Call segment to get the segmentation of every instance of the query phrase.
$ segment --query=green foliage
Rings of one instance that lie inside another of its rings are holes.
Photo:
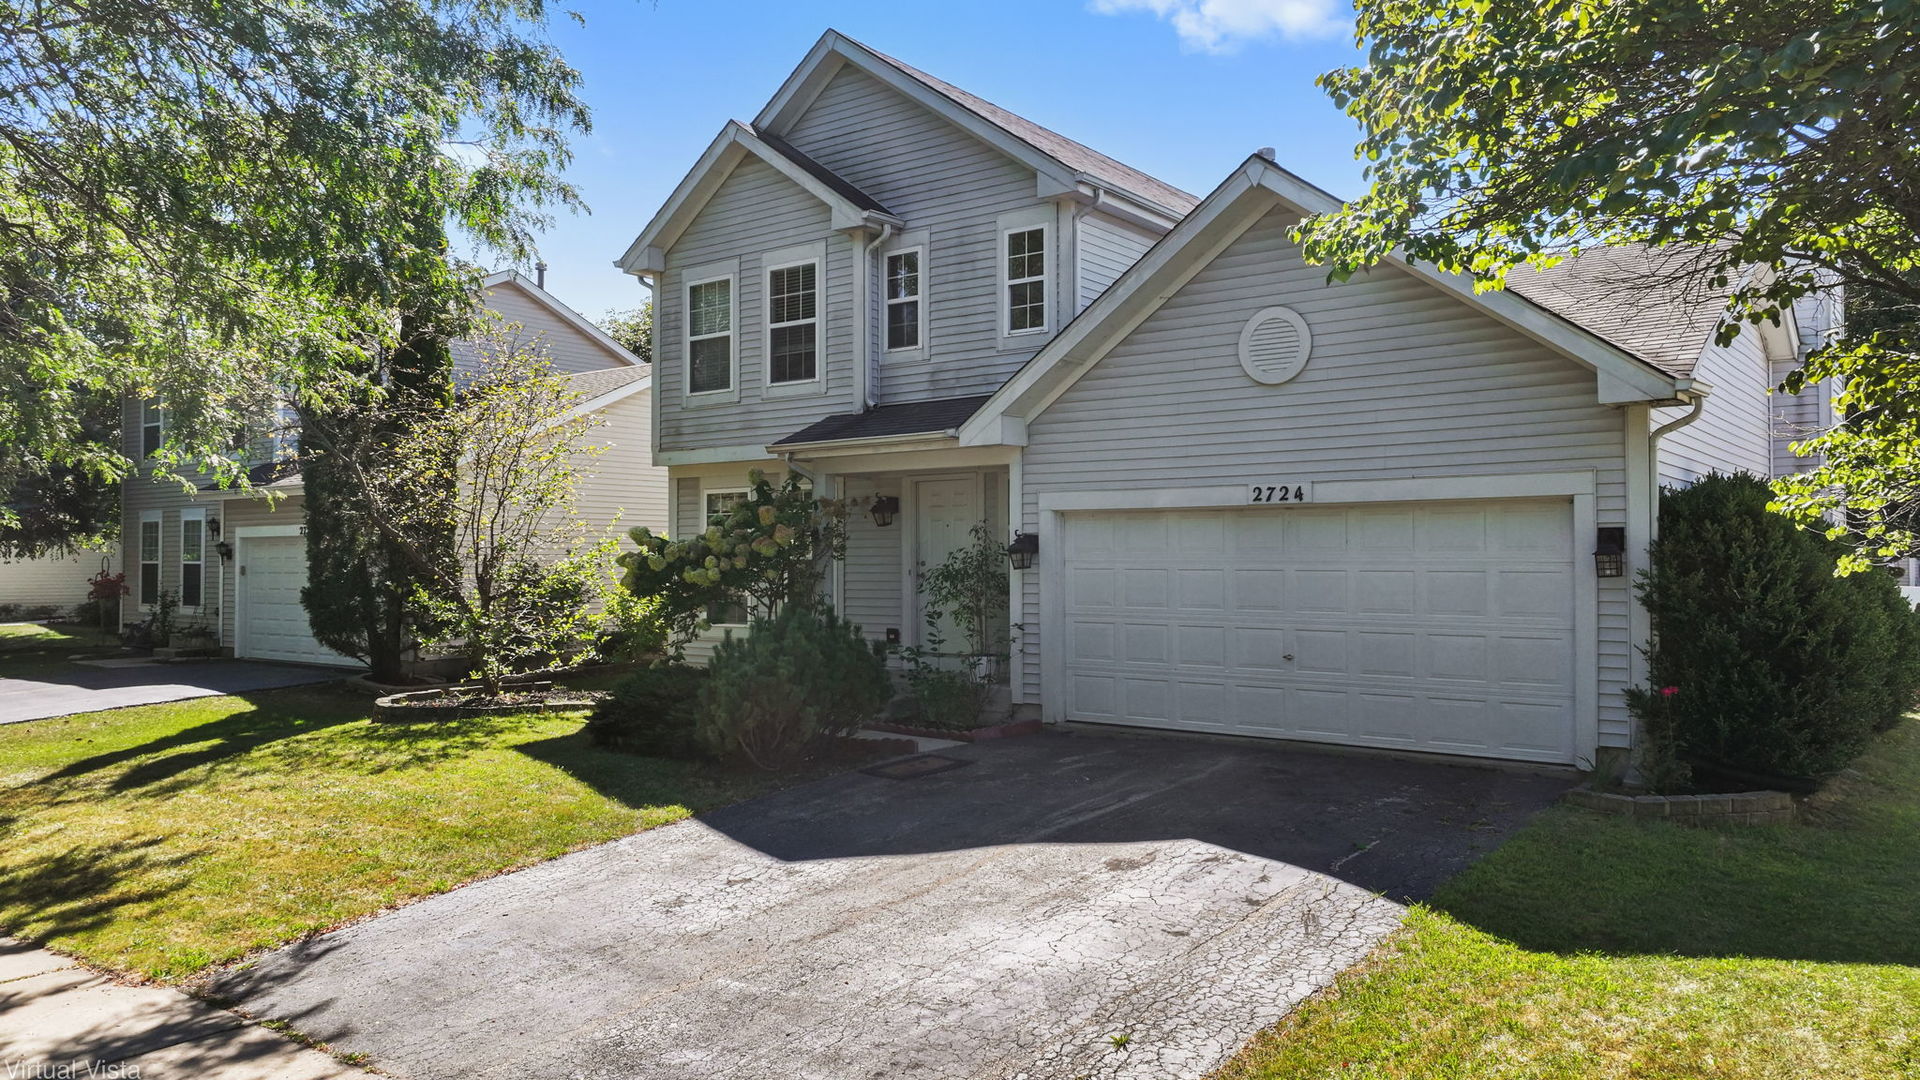
[[[154,613],[148,623],[147,640],[152,647],[162,648],[171,646],[177,629],[179,598],[176,590],[164,589],[159,593]]]
[[[621,310],[610,310],[599,321],[600,328],[644,363],[652,363],[653,306],[650,302],[636,308]]]
[[[1358,0],[1356,26],[1368,63],[1322,75],[1320,84],[1362,127],[1370,191],[1338,212],[1308,220],[1299,231],[1307,255],[1341,279],[1398,251],[1495,286],[1519,262],[1549,265],[1577,247],[1630,242],[1691,247],[1688,276],[1726,289],[1734,302],[1721,341],[1831,286],[1903,310],[1899,320],[1853,320],[1783,384],[1790,393],[1821,379],[1840,379],[1845,422],[1831,432],[1811,432],[1802,449],[1824,459],[1810,476],[1782,481],[1779,505],[1809,529],[1857,530],[1875,557],[1915,551],[1920,425],[1913,390],[1920,368],[1920,185],[1920,6],[1906,0],[1547,0],[1537,3]],[[1845,569],[1864,569],[1866,558],[1848,558]]]
[[[386,476],[395,487],[420,474],[395,457],[395,446],[415,423],[452,399],[452,359],[447,342],[427,334],[410,334],[403,345],[389,353],[371,381],[387,389],[377,400],[370,391],[355,392],[346,406],[312,402],[302,412],[301,432],[307,584],[300,597],[315,639],[334,651],[364,660],[376,682],[398,683],[406,677],[405,663],[428,628],[425,609],[414,598],[423,582],[413,562],[375,521],[374,493],[361,483],[355,464]],[[437,483],[415,483],[408,502],[445,503],[450,489]],[[451,557],[444,533],[440,544],[423,548],[424,557],[441,563]]]
[[[596,619],[596,654],[605,662],[634,662],[659,655],[665,648],[667,636],[666,626],[659,615],[659,598],[635,596],[620,584],[622,573],[616,568],[611,571],[600,594],[604,608]],[[610,540],[605,550],[607,566],[613,567],[613,552],[616,546]]]
[[[1911,708],[1920,689],[1920,620],[1885,574],[1837,576],[1832,572],[1841,545],[1802,530],[1766,509],[1770,492],[1764,480],[1743,475],[1710,477],[1689,488],[1664,492],[1660,536],[1651,549],[1651,569],[1638,585],[1641,599],[1651,614],[1654,644],[1649,653],[1650,687],[1629,691],[1629,704],[1658,740],[1670,738],[1679,754],[1695,763],[1789,777],[1820,777],[1843,768],[1860,752],[1876,729],[1887,729]]]
[[[847,506],[842,500],[816,499],[802,476],[790,473],[777,486],[757,469],[750,472],[747,497],[728,513],[715,516],[704,532],[677,541],[637,527],[629,535],[639,550],[620,555],[626,589],[635,596],[658,597],[660,617],[667,628],[669,647],[677,651],[707,626],[707,613],[716,606],[743,602],[754,616],[772,616],[790,605],[812,605],[831,561],[845,556]]]
[[[754,618],[745,637],[730,637],[718,646],[708,665],[711,678],[700,699],[702,733],[709,746],[722,755],[740,754],[762,769],[777,769],[793,764],[818,737],[851,734],[883,709],[892,694],[883,658],[855,626],[822,605],[789,604],[770,618]]]
[[[113,394],[97,389],[60,394],[76,412],[72,418],[74,438],[85,449],[76,456],[29,443],[0,439],[0,557],[17,560],[69,554],[81,549],[105,549],[119,536],[120,488],[72,461],[90,454],[116,453],[121,436],[121,401]],[[44,384],[31,391],[45,396]]]
[[[907,683],[920,708],[920,724],[928,728],[953,731],[965,731],[981,726],[981,715],[992,684],[975,670],[940,666],[939,662],[920,654],[918,650],[902,650],[908,653]]]
[[[585,728],[595,746],[650,756],[683,759],[710,757],[711,749],[699,735],[699,697],[708,680],[707,670],[681,665],[659,665],[638,670],[615,685],[609,698],[597,705]]]
[[[163,476],[201,470],[231,481],[239,476],[230,436],[278,386],[323,395],[361,378],[342,366],[393,346],[397,311],[466,308],[476,272],[449,262],[443,225],[510,261],[525,261],[549,207],[580,205],[561,173],[568,161],[567,136],[589,126],[575,72],[541,36],[550,10],[544,1],[252,0],[218,3],[0,0],[0,220],[0,310],[0,441],[40,468],[77,470],[104,485],[134,467],[117,444],[88,437],[85,401],[97,394],[158,397],[169,411],[165,450],[152,462]]]
[[[950,617],[965,637],[964,645],[967,655],[1004,657],[1008,647],[1009,564],[1005,544],[985,521],[971,527],[969,544],[953,550],[941,564],[927,570],[921,580],[931,647],[938,652],[943,623]]]

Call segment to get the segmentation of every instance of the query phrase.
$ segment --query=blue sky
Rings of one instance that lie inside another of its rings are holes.
[[[583,95],[594,111],[594,131],[577,140],[570,175],[592,210],[591,215],[561,215],[540,242],[552,292],[591,318],[644,301],[644,287],[611,266],[728,118],[750,120],[827,27],[835,29],[1178,186],[1204,195],[1253,149],[1274,145],[1280,164],[1337,194],[1354,194],[1361,182],[1352,151],[1358,132],[1312,83],[1317,73],[1360,59],[1351,43],[1350,12],[1334,0],[985,0],[959,5],[889,2],[779,3],[692,0],[592,0],[581,5],[584,27],[564,19],[551,30],[554,42],[584,77]]]

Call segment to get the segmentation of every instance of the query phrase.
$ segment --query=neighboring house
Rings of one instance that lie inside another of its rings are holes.
[[[1599,286],[1645,253],[1589,255],[1482,295],[1464,278],[1394,261],[1339,285],[1301,259],[1289,227],[1338,201],[1255,154],[1202,201],[830,31],[751,123],[729,122],[618,264],[654,289],[656,377],[654,459],[671,473],[674,534],[697,531],[743,489],[749,468],[799,470],[825,495],[898,502],[891,524],[860,513],[830,587],[835,605],[876,639],[920,641],[918,574],[953,550],[976,522],[1038,538],[1037,562],[1012,576],[1013,701],[1047,720],[1108,723],[1568,764],[1632,744],[1623,690],[1644,678],[1645,617],[1629,589],[1653,531],[1658,488],[1715,470],[1790,468],[1785,423],[1818,423],[1825,399],[1772,403],[1765,390],[1835,318],[1825,304],[1722,349],[1708,341],[1725,299],[1678,294],[1633,303]]]
[[[114,561],[113,556],[98,551],[84,551],[69,555],[51,555],[35,559],[0,562],[0,619],[17,616],[24,612],[37,615],[51,608],[55,614],[66,614],[89,598],[91,579]]]
[[[147,619],[163,590],[179,596],[182,623],[212,627],[218,644],[233,655],[283,661],[342,664],[351,662],[314,642],[298,595],[306,582],[302,484],[291,464],[294,434],[260,441],[250,449],[250,490],[205,488],[188,494],[176,483],[134,478],[123,486],[122,558],[131,594],[122,605],[122,623]],[[602,422],[590,439],[603,448],[580,487],[577,510],[588,522],[621,532],[642,525],[658,530],[666,525],[667,495],[665,471],[648,463],[652,418],[650,370],[598,328],[529,279],[508,270],[485,278],[485,307],[517,327],[516,336],[541,341],[556,370],[571,378],[584,398],[580,409],[597,413]],[[166,413],[153,402],[129,401],[126,416],[127,453],[142,458],[160,443]],[[478,362],[473,346],[455,343],[456,371]]]

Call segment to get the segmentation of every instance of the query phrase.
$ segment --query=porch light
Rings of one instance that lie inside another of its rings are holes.
[[[226,541],[221,541],[214,544],[214,549],[223,561],[231,561],[234,554],[234,549],[232,544]]]
[[[205,519],[204,526],[209,536],[217,540],[221,534],[221,523],[219,519],[210,517]]]
[[[899,510],[899,500],[896,496],[886,495],[879,495],[874,498],[870,507],[870,513],[874,522],[877,527],[886,527],[890,525]]]
[[[1594,553],[1596,576],[1600,578],[1617,578],[1625,575],[1625,531],[1623,527],[1599,527],[1597,531],[1596,545]]]
[[[1018,531],[1006,550],[1013,570],[1026,570],[1032,566],[1038,550],[1038,538],[1036,534],[1028,534]]]

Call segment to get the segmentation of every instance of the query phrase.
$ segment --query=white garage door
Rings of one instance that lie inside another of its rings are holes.
[[[1566,500],[1505,500],[1488,502],[1066,514],[1066,705],[1070,719],[1564,763],[1574,751],[1572,512]]]
[[[306,580],[305,542],[300,536],[244,538],[236,557],[239,563],[236,654],[243,657],[304,663],[349,664],[354,662],[320,645],[312,636],[305,611],[300,602],[300,591]]]

